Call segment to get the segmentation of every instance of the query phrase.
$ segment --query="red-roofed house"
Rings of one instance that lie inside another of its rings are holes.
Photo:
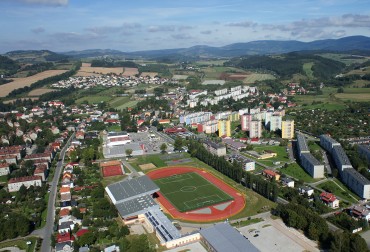
[[[67,233],[58,233],[56,238],[56,242],[59,243],[71,241],[74,241],[75,240],[74,236],[72,236],[70,232],[65,232]]]
[[[339,201],[334,194],[326,192],[322,192],[320,195],[321,200],[327,205],[332,208],[338,208],[339,206]]]
[[[29,188],[31,186],[41,186],[42,184],[42,178],[39,176],[26,176],[28,177],[13,178],[9,180],[8,185],[8,191],[11,192],[15,192],[19,191],[20,187],[23,185],[27,188]]]
[[[273,179],[277,181],[280,179],[280,174],[277,173],[272,170],[266,169],[264,171],[263,169],[262,175],[268,178],[269,179]]]
[[[64,208],[60,210],[59,215],[60,218],[67,216],[70,214],[70,210],[68,208]]]
[[[47,170],[47,166],[43,164],[38,165],[35,169],[34,174],[34,176],[40,176],[42,179],[42,181],[45,181],[46,179]]]

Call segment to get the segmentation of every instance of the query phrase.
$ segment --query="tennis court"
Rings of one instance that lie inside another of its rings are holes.
[[[160,191],[163,196],[175,206],[178,211],[183,212],[189,211],[209,206],[228,201],[233,200],[231,196],[221,190],[212,184],[207,180],[197,173],[193,172],[188,172],[190,173],[176,174],[166,177],[160,178],[153,181],[160,187]]]

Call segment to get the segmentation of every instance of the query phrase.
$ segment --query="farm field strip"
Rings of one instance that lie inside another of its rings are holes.
[[[2,85],[1,86],[1,91],[0,97],[6,97],[9,93],[15,89],[22,88],[30,85],[40,80],[46,79],[46,78],[65,73],[68,70],[49,70],[42,72],[32,76],[23,78],[14,78],[12,82]]]

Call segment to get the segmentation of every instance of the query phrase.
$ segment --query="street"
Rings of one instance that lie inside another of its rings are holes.
[[[63,164],[66,150],[68,147],[75,134],[74,132],[61,151],[59,156],[60,162],[59,160],[55,169],[53,180],[50,184],[50,191],[48,205],[48,209],[46,223],[44,228],[36,230],[31,235],[37,235],[42,239],[41,252],[51,252],[51,240],[50,238],[53,231],[55,216],[55,204],[57,192],[57,187],[61,173],[63,169]]]

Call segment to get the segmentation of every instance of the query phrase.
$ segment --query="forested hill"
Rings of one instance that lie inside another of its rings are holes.
[[[17,72],[17,71],[20,67],[20,65],[18,63],[11,59],[5,56],[1,56],[0,54],[0,74],[3,75],[11,75]]]
[[[293,74],[312,75],[307,77],[319,79],[328,79],[340,73],[345,68],[345,64],[340,62],[312,54],[302,53],[290,53],[286,54],[271,56],[247,56],[234,58],[224,63],[225,66],[230,66],[239,67],[244,69],[263,70],[272,72],[282,78],[290,78]],[[307,73],[307,66],[311,69],[312,73],[311,74]]]

